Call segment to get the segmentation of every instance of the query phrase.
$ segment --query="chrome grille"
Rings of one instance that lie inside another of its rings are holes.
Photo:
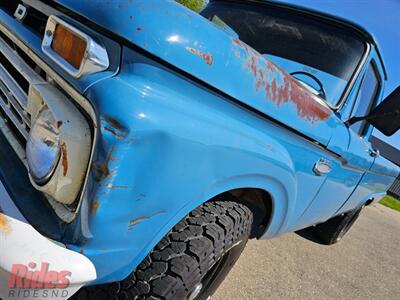
[[[26,140],[28,135],[30,126],[30,120],[27,113],[26,108],[26,103],[22,103],[18,101],[15,95],[17,90],[18,89],[10,89],[5,80],[0,80],[0,105],[4,112],[12,123],[18,128],[20,132]]]
[[[33,69],[18,52],[18,50],[16,46],[4,36],[0,36],[0,109],[6,118],[6,122],[14,129],[26,140],[28,136],[31,125],[31,117],[28,108],[28,96],[30,84],[44,82],[44,79],[37,73],[38,69]]]

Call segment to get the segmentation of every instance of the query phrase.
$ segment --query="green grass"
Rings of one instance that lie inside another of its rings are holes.
[[[388,207],[400,212],[400,201],[393,198],[389,196],[386,197],[380,201],[381,204]]]

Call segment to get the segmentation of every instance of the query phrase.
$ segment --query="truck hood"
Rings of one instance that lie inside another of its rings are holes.
[[[246,44],[217,27],[209,21],[172,0],[99,1],[89,0],[55,0],[60,4],[139,47],[157,57],[161,60],[191,75],[227,95],[239,101],[322,144],[327,145],[339,120],[327,105],[318,97],[311,93],[284,71]]]

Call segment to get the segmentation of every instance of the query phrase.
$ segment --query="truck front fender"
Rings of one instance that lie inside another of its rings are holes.
[[[99,116],[100,132],[90,178],[80,217],[81,232],[86,236],[79,242],[69,247],[87,255],[96,267],[98,278],[97,283],[111,282],[125,278],[176,223],[196,207],[222,193],[239,188],[258,188],[266,191],[273,197],[273,212],[267,235],[272,237],[279,232],[296,202],[296,175],[293,162],[286,148],[274,135],[284,137],[285,130],[271,122],[267,122],[253,113],[148,61],[147,64],[135,64],[134,68],[122,72],[119,77],[103,81],[90,89],[87,96],[92,102]]]

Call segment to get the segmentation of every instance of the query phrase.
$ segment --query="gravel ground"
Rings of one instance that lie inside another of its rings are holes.
[[[400,213],[378,204],[366,208],[356,223],[344,239],[338,244],[331,246],[326,246],[311,242],[294,233],[271,240],[259,241],[250,241],[240,259],[211,300],[258,299],[361,299],[400,299]]]

